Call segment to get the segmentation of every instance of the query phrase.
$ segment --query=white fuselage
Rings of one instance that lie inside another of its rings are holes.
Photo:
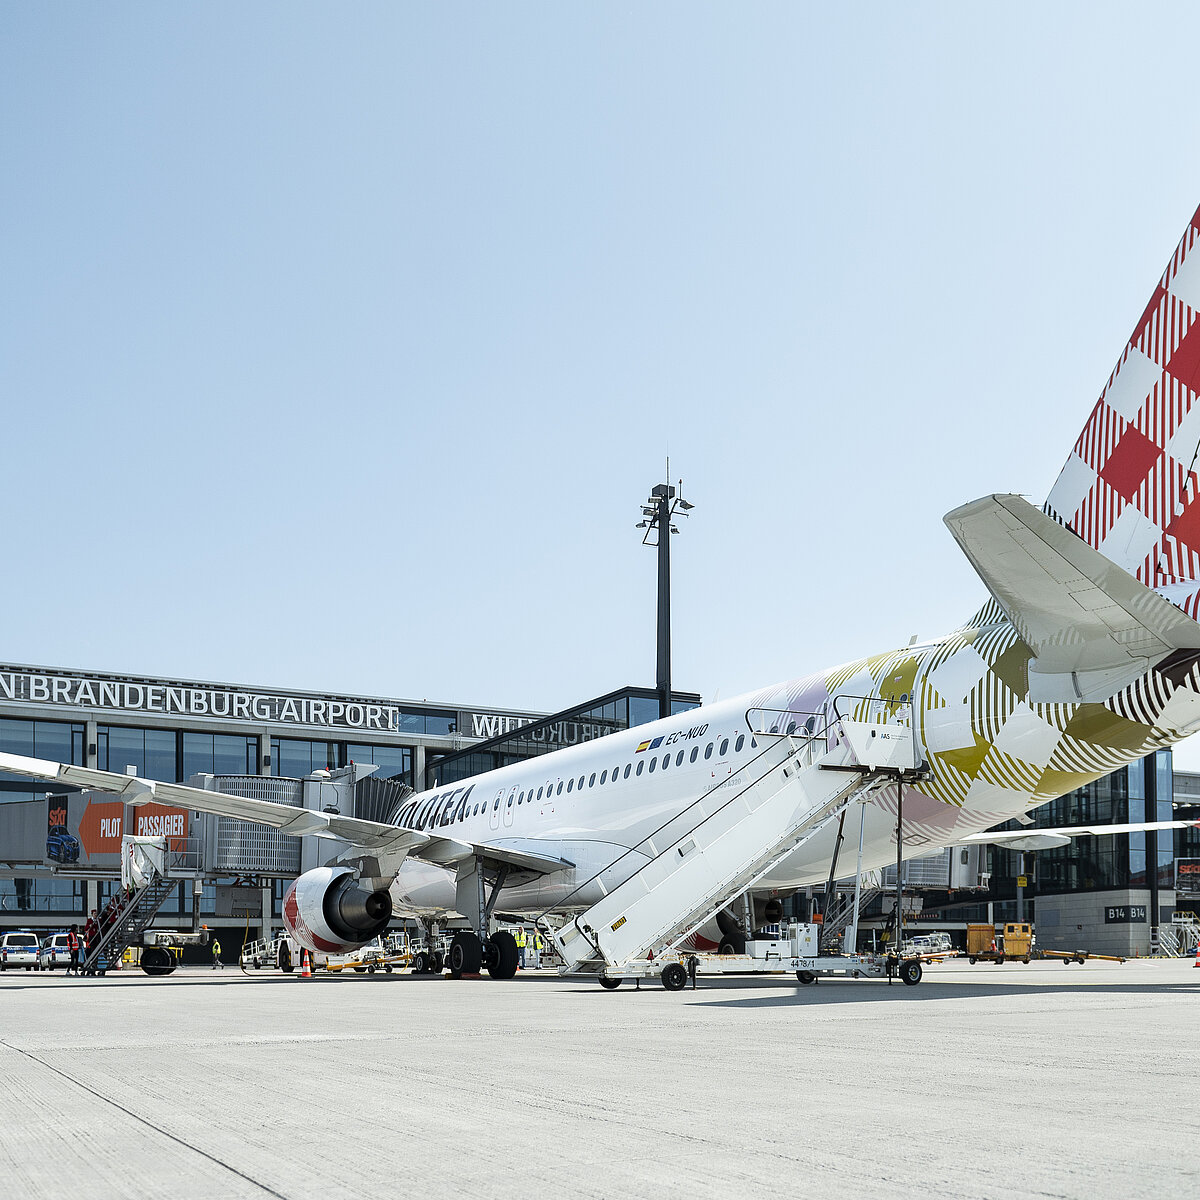
[[[926,854],[1018,815],[1051,797],[1038,791],[1032,768],[1011,780],[977,768],[972,778],[953,766],[962,746],[1005,746],[1002,764],[1035,757],[1031,747],[1050,727],[1021,694],[993,701],[1000,689],[986,684],[987,672],[1017,640],[1005,622],[773,686],[421,793],[406,804],[396,823],[464,842],[488,843],[562,858],[574,866],[504,888],[498,906],[501,911],[534,914],[549,910],[585,907],[600,897],[581,886],[710,789],[734,774],[759,752],[747,716],[749,709],[817,714],[817,728],[836,717],[835,704],[865,708],[911,701],[917,744],[930,769],[930,783],[904,787],[904,857]],[[454,911],[454,871],[407,859],[391,889],[397,910],[430,915]],[[787,889],[822,882],[828,877],[837,830],[830,826],[809,839],[759,883],[760,890]],[[875,793],[861,808],[864,871],[896,861],[897,792],[894,784]],[[1098,777],[1147,751],[1106,748],[1078,766]],[[1059,705],[1047,720],[1065,721],[1076,708]],[[860,818],[856,813],[849,830],[856,856]],[[637,853],[628,855],[629,874],[645,860]],[[1168,745],[1171,732],[1146,728]],[[970,672],[983,672],[984,685],[970,679]],[[841,874],[853,865],[849,855],[841,861]],[[1012,747],[999,735],[1007,725]]]

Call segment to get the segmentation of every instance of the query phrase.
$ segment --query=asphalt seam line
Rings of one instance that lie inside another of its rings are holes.
[[[214,1155],[188,1142],[114,1100],[32,1053],[0,1039],[0,1045],[15,1052],[40,1065],[70,1083],[179,1145],[199,1155],[279,1200],[290,1200],[287,1196],[275,1190],[242,1171],[222,1161]]]

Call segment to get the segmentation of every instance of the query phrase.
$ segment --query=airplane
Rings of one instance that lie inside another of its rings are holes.
[[[945,523],[991,596],[964,625],[939,638],[880,653],[407,797],[390,822],[378,822],[1,753],[0,770],[113,793],[133,805],[156,801],[346,843],[331,862],[301,874],[286,893],[282,916],[294,939],[312,952],[343,953],[370,942],[400,913],[428,922],[458,916],[469,923],[450,942],[449,973],[513,977],[518,953],[511,933],[493,928],[495,914],[569,917],[601,898],[597,874],[625,857],[627,875],[647,859],[630,848],[764,751],[750,712],[792,713],[807,736],[836,738],[840,718],[907,720],[925,765],[924,778],[904,785],[902,827],[898,833],[899,783],[881,784],[863,802],[863,871],[895,862],[898,835],[905,858],[977,840],[1035,849],[1081,833],[1182,827],[1186,821],[996,833],[998,826],[1200,729],[1200,384],[1200,209],[1196,210],[1041,509],[1016,495],[986,495],[946,514]],[[839,831],[828,822],[756,883],[767,896],[825,882]],[[729,912],[716,914],[720,937],[732,933]],[[766,913],[756,895],[754,922]]]

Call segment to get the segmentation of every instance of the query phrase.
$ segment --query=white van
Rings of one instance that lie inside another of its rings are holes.
[[[42,943],[38,960],[38,968],[42,970],[52,970],[59,966],[67,967],[70,963],[70,954],[68,942],[68,933],[57,933],[46,937]]]
[[[27,932],[13,932],[0,935],[0,971],[21,966],[30,971],[37,965],[40,947],[37,935]]]

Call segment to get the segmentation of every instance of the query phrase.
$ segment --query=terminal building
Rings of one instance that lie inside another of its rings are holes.
[[[387,820],[386,806],[398,788],[424,788],[653,720],[660,714],[656,690],[629,686],[554,715],[480,705],[443,704],[0,663],[0,751],[173,782],[191,782],[289,803],[307,803],[308,792],[320,799],[320,781],[304,777],[369,765],[377,769],[359,783],[356,815]],[[198,917],[208,925],[260,929],[279,924],[280,905],[289,880],[315,862],[316,848],[271,830],[155,804],[132,809],[96,793],[63,796],[64,788],[0,772],[0,929],[61,929],[104,905],[118,881],[122,833],[168,835],[180,885],[159,911],[156,925],[174,927]],[[674,692],[671,706],[677,712],[699,705],[698,694]]]
[[[355,815],[387,821],[400,789],[436,786],[653,720],[659,716],[659,693],[651,688],[622,688],[555,714],[510,709],[0,664],[0,751],[193,784],[292,803],[321,804],[321,771],[355,779],[364,764],[377,769],[356,785]],[[0,774],[0,929],[60,929],[103,905],[117,883],[121,833],[168,834],[180,883],[155,923],[171,927],[193,922],[259,930],[279,925],[279,907],[289,879],[316,863],[317,848],[261,827],[153,804],[129,810],[97,793],[66,796],[28,778]],[[999,848],[949,850],[904,864],[912,926],[962,931],[970,921],[1033,920],[1041,947],[1148,954],[1176,911],[1200,914],[1200,828],[1077,838],[1064,847],[1025,855]],[[1200,775],[1174,772],[1171,751],[1162,751],[1042,806],[1026,828],[1200,818]],[[878,874],[862,928],[883,927],[894,908],[895,867]],[[697,707],[698,694],[674,692],[673,711]],[[784,906],[787,915],[805,915],[809,897],[796,897]]]

